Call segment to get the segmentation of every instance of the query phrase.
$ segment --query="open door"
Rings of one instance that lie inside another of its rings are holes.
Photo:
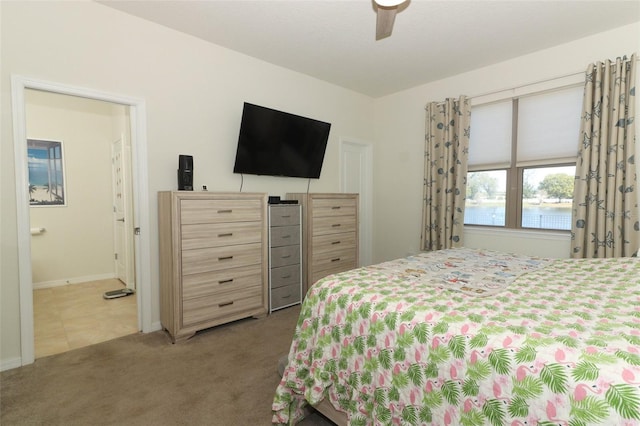
[[[114,253],[116,277],[124,283],[130,290],[135,290],[134,236],[131,176],[131,147],[126,143],[125,136],[121,135],[119,139],[112,143],[112,164],[113,186],[113,211],[115,247],[115,255]]]

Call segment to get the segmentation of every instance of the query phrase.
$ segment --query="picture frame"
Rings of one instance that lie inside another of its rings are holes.
[[[27,139],[28,172],[29,176],[29,189],[30,206],[35,207],[42,207],[63,206],[67,206],[66,186],[64,164],[63,142],[54,140]]]

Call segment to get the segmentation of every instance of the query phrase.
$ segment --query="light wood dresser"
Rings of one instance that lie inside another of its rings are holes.
[[[303,217],[303,295],[318,280],[330,274],[352,269],[358,267],[358,220],[358,210],[359,198],[358,194],[332,193],[288,193],[285,198],[297,200],[302,205]]]
[[[300,204],[270,204],[269,209],[269,278],[270,312],[300,303],[302,296],[302,281],[301,208]]]
[[[159,241],[160,255],[160,315],[163,328],[167,330],[174,342],[188,338],[200,330],[246,317],[266,315],[268,310],[267,275],[267,193],[228,193],[177,191],[158,192]]]

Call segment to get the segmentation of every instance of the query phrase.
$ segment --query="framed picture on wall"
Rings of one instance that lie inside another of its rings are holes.
[[[66,206],[66,191],[64,167],[63,145],[61,141],[57,141],[28,139],[27,144],[30,206]]]

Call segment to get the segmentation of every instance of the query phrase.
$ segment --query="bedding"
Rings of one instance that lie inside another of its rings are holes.
[[[273,401],[273,424],[295,424],[303,415],[305,404],[315,405],[327,398],[334,408],[345,413],[351,425],[640,425],[640,262],[638,258],[554,260],[464,248],[432,252],[328,276],[313,285],[303,303],[285,369]]]

